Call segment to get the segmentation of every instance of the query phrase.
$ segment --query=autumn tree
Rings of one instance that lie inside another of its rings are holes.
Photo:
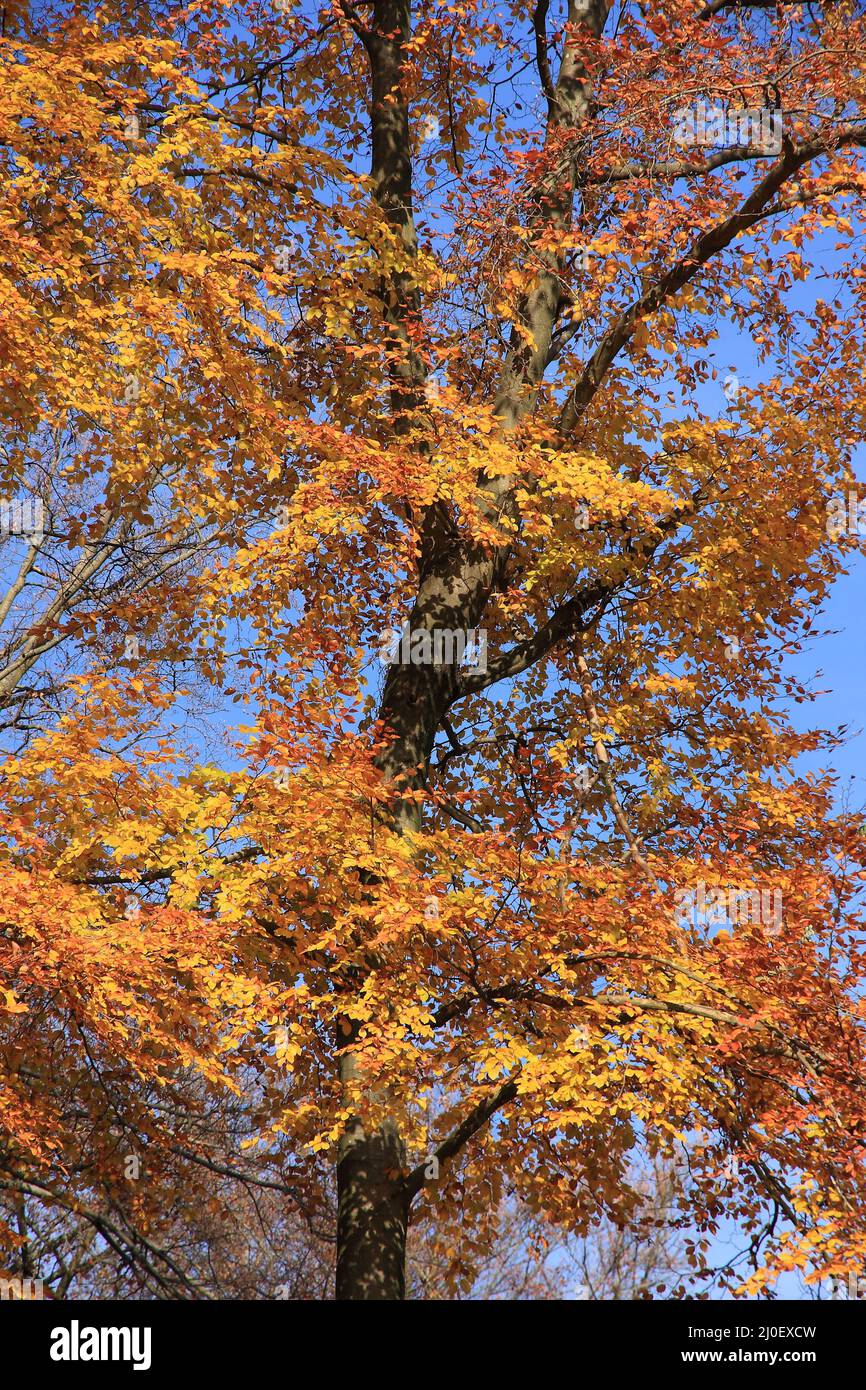
[[[864,1264],[861,823],[836,807],[833,775],[803,772],[801,754],[834,746],[834,736],[801,731],[790,713],[811,691],[789,673],[853,547],[854,451],[863,434],[862,6],[735,0],[444,6],[400,0],[267,7],[203,2],[7,14],[1,49],[3,486],[50,504],[50,558],[21,536],[7,591],[7,671],[13,736],[36,691],[35,726],[10,746],[0,794],[3,835],[3,1191],[79,1213],[183,1296],[199,1291],[194,1276],[148,1237],[184,1175],[208,1156],[195,1109],[227,1088],[248,1096],[250,1162],[281,1161],[314,1206],[337,1174],[337,1297],[402,1298],[409,1221],[483,1233],[508,1196],[579,1239],[597,1220],[640,1221],[634,1161],[686,1163],[690,1263],[700,1269],[723,1217],[741,1227],[748,1265],[730,1270],[730,1285],[759,1293],[785,1268],[815,1279]],[[146,1143],[154,1177],[126,1235],[106,1211],[129,1207],[110,1132]],[[195,727],[196,698],[224,716],[219,729]]]
[[[434,1213],[409,1229],[407,1297],[429,1299],[464,1298],[476,1301],[598,1301],[673,1298],[695,1289],[680,1223],[688,1208],[681,1200],[681,1175],[675,1170],[659,1164],[655,1168],[627,1174],[628,1182],[639,1196],[630,1220],[622,1224],[602,1216],[586,1235],[579,1238],[546,1222],[542,1215],[506,1200],[493,1220],[452,1229],[439,1227]],[[712,1276],[703,1287],[713,1288]]]

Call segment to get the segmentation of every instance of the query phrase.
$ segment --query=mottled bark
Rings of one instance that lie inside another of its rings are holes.
[[[336,1296],[343,1299],[402,1299],[408,1202],[418,1187],[402,1176],[406,1156],[396,1120],[387,1118],[369,1131],[356,1119],[343,1135],[338,1170],[339,1217]],[[404,50],[411,31],[411,0],[375,0],[371,26],[357,29],[368,53],[371,71],[372,176],[376,200],[410,260],[415,252],[409,111],[399,87]],[[466,632],[477,627],[508,561],[508,541],[493,549],[473,545],[459,535],[446,503],[431,506],[421,525],[419,578],[410,624],[412,631],[441,629]],[[388,669],[379,716],[394,738],[378,761],[385,777],[397,790],[423,784],[425,767],[443,717],[461,692],[458,666],[394,664]],[[549,357],[551,338],[560,306],[562,262],[550,255],[524,305],[523,318],[533,337],[529,345],[515,333],[502,372],[493,408],[503,431],[515,429],[531,410]],[[538,197],[534,225],[570,225],[575,187],[575,131],[589,113],[591,93],[576,47],[567,40],[555,87],[549,88],[547,141],[552,147],[554,170]],[[418,292],[409,265],[382,282],[381,296],[388,351],[395,433],[405,433],[420,422],[425,405],[424,366],[412,344],[412,322],[419,312]],[[478,500],[488,520],[515,519],[512,477],[482,477]],[[582,24],[600,34],[611,0],[591,0],[585,10],[579,0],[569,0],[570,35]],[[461,1144],[490,1118],[483,1104],[471,1118]],[[415,815],[395,803],[395,826],[410,829]],[[341,1055],[341,1080],[351,1082],[354,1065],[350,1049]],[[539,5],[535,25],[546,62],[544,14]],[[493,1108],[513,1099],[509,1091]]]
[[[338,1166],[338,1240],[336,1286],[336,1299],[373,1301],[400,1300],[405,1296],[405,1253],[409,1198],[401,1182],[405,1153],[395,1120],[387,1119],[369,1133],[359,1119],[352,1122],[341,1138]],[[341,1057],[340,1074],[344,1085],[353,1079],[355,1065],[351,1051]]]
[[[395,433],[405,433],[424,398],[424,367],[410,343],[409,325],[418,311],[418,294],[410,273],[416,242],[412,203],[412,179],[408,105],[400,94],[401,65],[411,23],[410,0],[375,0],[370,28],[358,30],[368,54],[371,72],[371,171],[376,201],[405,251],[408,265],[382,280],[380,291],[391,382],[391,399]],[[408,1197],[402,1182],[406,1156],[397,1120],[387,1115],[374,1126],[366,1126],[358,1116],[351,1121],[341,1139],[338,1166],[338,1229],[336,1295],[340,1300],[399,1300],[405,1296],[405,1261]],[[408,731],[384,772],[392,781],[415,758],[416,735]],[[345,1092],[356,1076],[350,1031],[340,1062],[340,1079]],[[407,693],[407,707],[414,712],[406,730],[426,722],[420,692]]]

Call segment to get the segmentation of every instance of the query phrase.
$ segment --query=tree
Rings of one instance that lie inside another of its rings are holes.
[[[602,1218],[586,1236],[578,1240],[510,1201],[503,1204],[494,1221],[463,1228],[456,1234],[439,1228],[434,1218],[413,1227],[409,1234],[409,1296],[422,1298],[467,1297],[477,1301],[624,1300],[673,1297],[692,1286],[684,1243],[678,1228],[681,1190],[676,1171],[661,1167],[628,1175],[628,1181],[639,1196],[631,1222],[621,1225]]]
[[[606,1220],[579,1242],[508,1200],[491,1220],[456,1233],[442,1229],[434,1219],[416,1223],[410,1231],[407,1255],[407,1297],[420,1300],[451,1299],[521,1301],[639,1299],[676,1295],[689,1277],[682,1240],[676,1229],[676,1176],[663,1169],[633,1176],[641,1197],[639,1218],[627,1227]],[[293,1192],[263,1173],[239,1175],[243,1156],[237,1154],[233,1127],[221,1133],[212,1114],[207,1140],[212,1152],[233,1156],[233,1168],[211,1167],[208,1185],[179,1170],[175,1177],[174,1200],[161,1209],[159,1226],[148,1238],[189,1272],[195,1271],[201,1296],[220,1299],[323,1300],[333,1288],[336,1220],[335,1199],[318,1216],[285,1200]],[[144,1298],[161,1291],[138,1261],[102,1242],[87,1220],[26,1197],[0,1204],[23,1239],[1,1276],[27,1296],[36,1277],[52,1298]]]
[[[864,280],[857,252],[864,176],[860,5],[668,0],[653,6],[570,0],[565,9],[343,0],[317,11],[206,3],[110,8],[100,19],[10,11],[3,41],[4,243],[20,253],[3,274],[5,485],[18,487],[38,469],[69,516],[60,603],[21,620],[8,660],[45,672],[46,628],[68,614],[51,718],[7,759],[1,791],[7,1013],[4,1189],[62,1207],[99,1188],[88,1220],[121,1243],[104,1203],[127,1205],[109,1162],[111,1120],[148,1139],[158,1180],[136,1207],[131,1250],[175,1290],[197,1287],[147,1235],[178,1179],[175,1149],[205,1158],[184,1105],[153,1110],[148,1093],[189,1068],[204,1092],[246,1088],[263,1159],[285,1143],[307,1199],[320,1202],[336,1163],[338,1298],[402,1298],[408,1223],[432,1217],[443,1233],[494,1221],[507,1194],[580,1238],[596,1219],[639,1220],[631,1164],[687,1156],[696,1271],[724,1214],[743,1229],[753,1293],[790,1267],[816,1278],[863,1265],[862,825],[834,804],[834,777],[803,773],[798,759],[836,736],[796,730],[789,709],[811,696],[782,663],[804,646],[857,535],[830,520],[858,499],[851,458],[863,434]],[[211,696],[240,704],[248,727],[196,739],[181,664]],[[80,600],[77,575],[131,526],[138,537],[119,589]],[[96,644],[136,625],[147,635],[138,669],[105,671]],[[716,345],[732,327],[755,360],[731,363]]]

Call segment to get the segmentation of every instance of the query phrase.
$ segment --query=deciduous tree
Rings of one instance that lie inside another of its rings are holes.
[[[833,775],[804,771],[802,756],[835,743],[791,718],[811,692],[788,661],[818,630],[822,601],[858,538],[827,519],[856,490],[852,458],[863,433],[863,8],[858,4],[571,0],[563,7],[338,0],[322,9],[201,2],[34,15],[10,8],[1,46],[3,486],[42,496],[51,518],[48,570],[29,544],[10,575],[5,675],[13,715],[43,682],[35,729],[10,749],[1,786],[4,1189],[73,1207],[96,1182],[95,1230],[112,1240],[111,1124],[147,1139],[156,1179],[135,1215],[141,1243],[172,1185],[185,1119],[149,1099],[184,1067],[206,1088],[248,1088],[260,1157],[286,1143],[307,1201],[318,1201],[322,1164],[337,1167],[339,1298],[402,1298],[407,1227],[419,1212],[448,1229],[485,1229],[507,1194],[579,1237],[598,1216],[628,1224],[641,1203],[627,1176],[637,1154],[688,1162],[693,1267],[700,1269],[723,1216],[739,1223],[747,1249],[730,1282],[758,1293],[786,1268],[817,1278],[864,1264],[862,825],[837,805]],[[168,1252],[137,1250],[173,1289],[196,1284]],[[238,715],[204,734],[193,723],[195,692]]]

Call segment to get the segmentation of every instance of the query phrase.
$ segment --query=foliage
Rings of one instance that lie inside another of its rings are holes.
[[[749,1257],[728,1278],[756,1294],[786,1268],[817,1278],[864,1265],[862,824],[838,803],[833,775],[804,771],[802,754],[833,748],[838,735],[803,732],[790,711],[813,693],[791,673],[856,539],[828,532],[828,507],[855,487],[852,455],[863,434],[863,16],[859,6],[572,2],[567,14],[519,4],[268,6],[196,0],[187,5],[7,8],[0,48],[1,489],[44,502],[45,533],[5,540],[1,687],[7,744],[0,795],[2,1073],[0,1187],[84,1217],[173,1292],[196,1293],[196,1274],[147,1238],[207,1153],[195,1116],[211,1095],[246,1097],[249,1163],[282,1163],[314,1209],[324,1204],[335,1158],[389,1150],[382,1190],[451,1237],[454,1288],[467,1277],[454,1232],[485,1228],[509,1198],[579,1237],[600,1217],[628,1225],[641,1204],[629,1178],[636,1156],[689,1163],[681,1210],[699,1273],[722,1221],[735,1220]],[[734,106],[782,105],[781,149],[683,147],[673,142],[677,111],[701,94]],[[484,634],[476,665],[424,657],[433,633]],[[382,1242],[358,1176],[342,1169],[361,1245]],[[379,659],[405,623],[420,661]],[[723,361],[731,329],[755,344],[752,364]],[[148,1182],[131,1189],[121,1159],[146,1150]],[[352,1276],[362,1297],[385,1292],[375,1268]],[[762,910],[738,918],[729,895],[756,891]],[[727,400],[717,384],[729,365],[750,378]]]

